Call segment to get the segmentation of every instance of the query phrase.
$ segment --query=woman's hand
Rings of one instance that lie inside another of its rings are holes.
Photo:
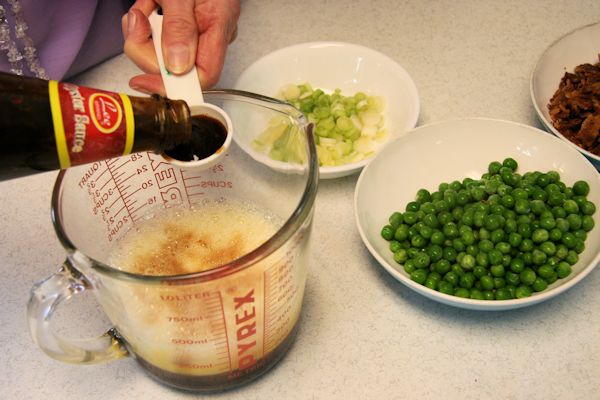
[[[240,12],[239,0],[137,0],[122,20],[122,28],[125,39],[124,52],[145,74],[133,77],[129,83],[131,88],[146,93],[166,93],[163,85],[152,39],[148,16],[156,7],[161,7],[163,16],[162,49],[166,67],[173,74],[185,74],[196,64],[200,81],[203,87],[210,88],[218,82],[223,67],[228,46],[235,38],[237,33],[237,23]]]

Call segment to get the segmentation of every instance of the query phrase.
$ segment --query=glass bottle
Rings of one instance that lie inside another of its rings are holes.
[[[0,180],[97,161],[142,151],[153,151],[159,153],[190,141],[192,137],[192,125],[189,108],[183,100],[172,100],[156,95],[149,97],[137,97],[66,83],[14,75],[0,72]]]

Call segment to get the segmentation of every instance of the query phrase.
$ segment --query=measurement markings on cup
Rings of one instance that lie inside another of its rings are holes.
[[[206,355],[206,359],[211,360],[209,367],[217,372],[228,372],[231,367],[231,361],[222,300],[220,292],[204,292],[196,294],[191,294],[181,298],[170,295],[161,296],[163,301],[168,302],[187,303],[187,305],[176,306],[180,309],[189,309],[192,314],[188,315],[180,315],[168,317],[168,322],[180,325],[194,324],[199,327],[197,335],[186,337],[173,337],[169,340],[174,344],[196,348]],[[178,364],[182,368],[198,369],[200,364]]]
[[[263,337],[263,354],[266,354],[275,349],[288,334],[293,324],[290,323],[293,300],[293,296],[297,293],[297,288],[293,281],[292,272],[292,260],[285,258],[282,263],[277,263],[264,271],[264,275],[265,311]]]

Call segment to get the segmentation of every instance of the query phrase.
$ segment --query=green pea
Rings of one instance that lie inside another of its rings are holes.
[[[512,298],[512,296],[509,290],[505,288],[500,288],[496,291],[495,298],[497,300],[507,300]]]
[[[594,228],[595,224],[593,217],[589,215],[584,215],[581,219],[581,227],[584,231],[588,232],[592,230]]]
[[[537,274],[541,277],[545,279],[546,278],[551,277],[554,272],[554,269],[548,265],[541,265],[537,270]]]
[[[525,264],[522,259],[519,258],[515,258],[511,260],[510,266],[510,270],[514,273],[518,274],[522,272],[525,268]]]
[[[557,249],[555,255],[555,257],[559,259],[559,260],[563,260],[568,254],[569,249],[563,244],[562,243],[557,245]]]
[[[519,274],[509,271],[507,273],[506,271],[505,279],[507,284],[513,286],[517,286],[521,283],[520,282]]]
[[[440,281],[438,284],[438,291],[445,294],[452,295],[454,294],[454,287],[451,283],[444,281]]]
[[[390,251],[393,253],[397,252],[398,250],[403,249],[403,244],[395,240],[391,240],[389,246]]]
[[[402,213],[398,212],[394,212],[389,218],[389,222],[391,226],[395,229],[403,223],[403,218]]]
[[[518,225],[517,232],[524,238],[529,238],[532,236],[532,232],[533,232],[531,224],[518,223]]]
[[[425,247],[427,243],[427,240],[422,236],[418,234],[411,238],[411,245],[415,247],[420,249]]]
[[[435,262],[433,267],[434,271],[438,273],[443,275],[447,273],[447,272],[451,270],[451,265],[449,261],[444,259],[438,260],[440,261]]]
[[[474,286],[475,280],[475,276],[471,273],[467,273],[463,275],[462,275],[459,280],[459,286],[463,288],[470,289]]]
[[[398,241],[403,241],[407,239],[408,237],[409,226],[405,224],[402,224],[395,230],[394,235],[394,239]]]
[[[533,270],[529,268],[525,268],[519,275],[521,282],[525,285],[531,286],[535,281],[536,277],[537,278],[536,274]]]
[[[505,232],[501,229],[496,229],[492,231],[490,235],[490,240],[495,244],[505,240]]]
[[[454,262],[456,259],[458,253],[457,252],[453,247],[444,247],[443,250],[443,258],[451,262]]]
[[[581,229],[574,232],[573,233],[576,238],[582,240],[580,241],[585,241],[587,238],[587,233],[585,230]]]
[[[508,254],[510,253],[512,249],[509,243],[505,242],[498,242],[495,247],[496,251],[497,250],[504,255]]]
[[[563,234],[561,230],[557,228],[553,228],[549,233],[549,237],[550,241],[555,242],[560,242],[562,238],[562,234]]]
[[[532,212],[537,215],[539,215],[546,210],[546,206],[543,200],[537,199],[535,199],[530,202],[531,208],[531,212]]]
[[[522,252],[519,256],[523,261],[526,266],[532,265],[533,263],[533,259],[532,252]]]
[[[400,249],[395,252],[393,257],[395,262],[396,262],[399,264],[404,264],[408,259],[408,254],[406,250],[404,249]]]
[[[469,192],[473,200],[478,202],[483,200],[485,196],[485,190],[481,187],[474,187],[470,189],[470,192]]]
[[[559,278],[564,278],[571,274],[572,270],[572,268],[570,264],[564,261],[559,263],[556,269],[556,272]]]
[[[579,211],[579,207],[577,203],[572,199],[569,199],[564,202],[563,207],[567,214],[577,214]]]
[[[413,259],[416,268],[419,269],[424,269],[428,268],[431,262],[431,260],[429,256],[426,252],[420,251],[422,252],[417,253]]]
[[[447,282],[453,284],[451,285],[456,286],[458,284],[460,277],[455,271],[451,270],[445,274],[443,279]]]
[[[440,231],[438,230],[434,230],[431,236],[430,241],[433,244],[437,245],[441,245],[445,242],[445,238],[444,234]]]
[[[589,184],[585,181],[580,180],[576,182],[575,182],[572,188],[575,195],[582,196],[587,196],[589,193],[590,189]]]
[[[540,227],[544,229],[549,230],[553,229],[556,225],[556,222],[553,215],[551,213],[549,217],[540,218],[539,223],[540,221]]]
[[[457,204],[463,206],[469,203],[472,199],[471,195],[469,191],[465,189],[461,189],[457,194],[456,199]]]
[[[533,283],[532,285],[532,289],[537,292],[540,292],[546,289],[548,286],[547,282],[542,278],[541,277],[537,277]]]
[[[511,193],[515,200],[515,204],[516,206],[516,201],[522,199],[520,200],[525,200],[528,198],[528,194],[527,193],[524,189],[520,188],[515,188]]]
[[[417,221],[417,214],[413,211],[406,211],[403,215],[403,219],[404,223],[408,225],[412,225],[416,223]]]
[[[532,289],[528,286],[526,286],[522,285],[517,287],[515,292],[515,296],[518,300],[519,299],[530,297],[532,293]]]
[[[576,230],[581,228],[582,224],[582,219],[580,215],[576,214],[569,214],[566,219],[569,224],[570,230]]]
[[[439,289],[438,288],[438,285],[440,281],[435,279],[427,278],[425,281],[424,286],[425,286],[430,289],[435,290]]]
[[[577,239],[575,235],[571,232],[566,232],[562,237],[561,243],[569,249],[572,249],[575,245]]]
[[[549,232],[545,229],[541,228],[543,229],[537,229],[533,231],[531,238],[534,243],[541,243],[547,241],[549,238]]]
[[[419,234],[425,239],[430,239],[433,233],[433,229],[431,227],[427,226],[424,226],[419,229]]]
[[[482,289],[486,290],[490,290],[494,289],[494,282],[493,277],[485,275],[487,276],[482,276],[480,279]]]
[[[548,204],[551,206],[561,206],[564,202],[564,196],[562,193],[558,192],[553,192],[548,195]]]
[[[490,175],[498,174],[503,165],[498,161],[492,161],[488,166],[488,171]]]
[[[460,261],[460,265],[463,269],[470,270],[474,268],[476,263],[475,259],[476,258],[469,254],[465,254]]]
[[[500,264],[498,265],[492,265],[490,268],[490,273],[495,277],[503,277],[505,274],[504,266]]]
[[[547,254],[540,250],[539,251],[537,248],[532,251],[532,261],[534,265],[541,265],[545,263],[547,259]]]
[[[519,247],[519,246],[521,243],[523,238],[522,237],[519,233],[515,232],[511,232],[509,235],[508,240],[509,245],[515,248]]]
[[[431,201],[431,193],[426,189],[423,188],[418,190],[416,196],[416,200],[417,202],[422,204]]]
[[[497,289],[505,287],[506,285],[505,279],[500,277],[495,277],[493,278],[494,286]]]
[[[442,259],[443,255],[443,251],[442,247],[438,245],[433,244],[429,246],[428,246],[426,250],[426,253],[429,257],[431,262],[436,262]]]
[[[565,218],[567,214],[563,207],[556,206],[558,207],[553,207],[551,211],[555,219],[556,218]]]
[[[451,269],[451,271],[456,273],[459,277],[465,274],[466,272],[466,270],[462,268],[459,264],[452,264]]]
[[[410,275],[410,279],[422,285],[424,284],[427,278],[427,271],[423,269],[415,269]]]
[[[558,278],[558,276],[556,272],[554,271],[551,275],[544,279],[547,283],[549,285],[553,284]]]
[[[391,225],[386,225],[382,228],[381,233],[381,235],[384,239],[389,241],[393,239],[395,230],[394,229]]]
[[[458,252],[462,252],[465,251],[466,247],[465,243],[459,238],[453,238],[451,242],[452,247]]]
[[[407,259],[405,263],[404,261],[403,267],[404,271],[409,275],[416,270],[414,263],[415,262],[411,259]]]
[[[427,213],[423,218],[423,223],[427,226],[432,228],[436,228],[440,225],[439,224],[436,214],[432,213]]]
[[[494,243],[491,241],[487,239],[484,239],[479,242],[478,246],[480,250],[480,251],[488,253],[494,249]]]
[[[495,300],[495,295],[493,291],[489,290],[486,290],[482,292],[485,301],[486,300]]]
[[[574,250],[577,254],[581,254],[584,251],[585,247],[584,241],[579,239],[577,239],[573,248],[573,252]]]
[[[541,251],[548,255],[554,255],[556,252],[556,246],[553,242],[549,241],[548,241],[541,243],[539,247]]]
[[[510,218],[505,216],[506,221],[505,224],[504,228],[505,232],[511,234],[509,233],[517,232],[518,225],[516,220],[514,218]]]
[[[487,275],[487,270],[485,267],[478,265],[473,268],[473,276],[477,277],[475,278],[480,278]]]
[[[594,214],[596,210],[596,207],[594,203],[590,201],[586,201],[586,202],[582,204],[581,209],[582,214],[590,216]]]

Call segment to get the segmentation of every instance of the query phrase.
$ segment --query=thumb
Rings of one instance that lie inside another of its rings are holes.
[[[162,2],[163,15],[162,38],[162,49],[166,67],[168,71],[177,75],[186,73],[192,68],[195,62],[198,36],[198,31],[194,15],[194,0],[174,0],[168,1],[166,0]]]

